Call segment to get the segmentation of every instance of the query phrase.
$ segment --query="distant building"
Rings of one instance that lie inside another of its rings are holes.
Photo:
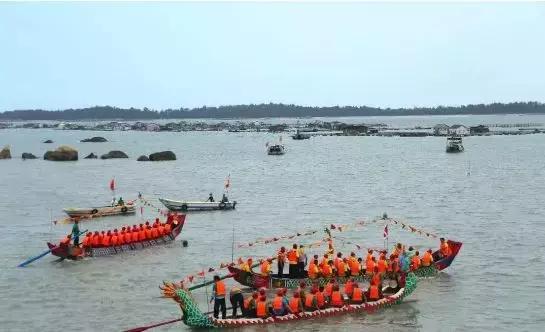
[[[445,136],[449,134],[449,130],[450,128],[448,125],[444,124],[436,124],[438,125],[434,126],[433,131],[434,135],[439,136]]]
[[[470,127],[470,134],[473,135],[484,135],[489,133],[490,131],[488,127],[483,125],[480,125],[476,126]]]
[[[456,125],[451,126],[449,129],[449,133],[450,135],[467,136],[470,134],[469,128],[463,125],[456,124]]]

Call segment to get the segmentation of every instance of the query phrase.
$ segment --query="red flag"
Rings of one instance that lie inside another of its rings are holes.
[[[109,187],[110,185],[110,190],[114,191],[115,189],[115,182],[113,178],[112,179],[110,182]]]
[[[191,282],[193,282],[194,277],[195,276],[191,275],[189,277],[188,275],[188,280]]]
[[[386,225],[384,229],[384,233],[383,234],[384,238],[388,237],[388,225]]]

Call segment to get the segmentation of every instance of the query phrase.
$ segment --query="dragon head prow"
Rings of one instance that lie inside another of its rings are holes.
[[[158,287],[162,290],[163,297],[172,299],[178,303],[183,313],[183,320],[186,325],[193,327],[215,327],[210,318],[201,311],[192,296],[190,291],[185,286],[183,282],[178,284],[170,282],[163,281],[163,285]]]

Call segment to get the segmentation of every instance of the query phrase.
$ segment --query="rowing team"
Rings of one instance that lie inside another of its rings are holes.
[[[309,292],[306,291],[304,282],[294,291],[291,298],[288,297],[286,288],[277,290],[276,295],[272,300],[267,300],[265,289],[260,289],[259,292],[255,292],[242,301],[242,312],[245,317],[256,318],[266,318],[270,316],[282,316],[288,314],[297,314],[304,311],[313,311],[331,307],[340,308],[349,304],[360,304],[370,301],[379,301],[383,296],[381,287],[382,283],[381,278],[372,278],[370,285],[367,290],[362,289],[351,277],[345,284],[341,292],[341,286],[332,279],[325,287],[321,286],[313,285]],[[236,317],[236,310],[239,304],[235,299],[240,296],[238,288],[234,288],[231,292],[231,303],[233,307],[233,316]],[[214,317],[218,318],[219,311],[215,307]],[[215,289],[222,289],[221,285],[216,285]],[[222,318],[226,317],[222,309]],[[399,283],[404,283],[404,277]]]
[[[122,227],[120,232],[118,229],[91,233],[91,232],[87,233],[82,242],[84,248],[97,248],[124,245],[143,241],[156,239],[171,233],[173,227],[177,225],[179,219],[170,219],[165,223],[161,223],[157,217],[155,222],[150,225],[149,221],[144,224]],[[60,243],[62,245],[70,245],[71,235],[67,235]],[[183,222],[183,217],[180,221]]]

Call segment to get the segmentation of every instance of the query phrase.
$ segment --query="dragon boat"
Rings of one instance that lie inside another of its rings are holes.
[[[151,240],[145,240],[117,246],[90,248],[84,248],[70,244],[71,245],[53,244],[48,242],[47,244],[53,255],[65,259],[76,260],[85,257],[92,257],[109,256],[122,253],[123,252],[139,250],[150,247],[167,244],[175,240],[182,230],[185,222],[185,215],[181,215],[181,217],[177,224],[173,226],[170,233]]]
[[[181,286],[175,285],[171,283],[166,283],[161,287],[164,297],[170,298],[179,303],[183,314],[182,319],[183,323],[192,328],[229,328],[253,325],[258,325],[271,324],[296,321],[306,319],[317,319],[322,317],[335,316],[351,313],[369,313],[401,303],[405,297],[411,294],[417,288],[417,278],[415,274],[411,272],[406,277],[405,287],[401,288],[394,294],[386,296],[378,301],[368,302],[361,304],[348,304],[339,308],[329,308],[308,312],[304,312],[296,314],[289,314],[282,316],[273,316],[265,319],[259,318],[245,318],[217,319],[212,316],[201,311],[191,295],[190,291]]]
[[[237,282],[245,286],[253,288],[297,288],[301,283],[305,283],[308,288],[314,284],[325,286],[331,278],[319,278],[315,279],[305,278],[279,278],[275,275],[265,276],[255,272],[247,272],[242,270],[234,265],[229,265],[227,268]],[[418,277],[422,278],[435,276],[439,272],[449,267],[458,253],[462,246],[462,242],[447,240],[452,253],[448,257],[439,258],[439,250],[433,253],[434,263],[428,267],[421,267],[413,272]],[[358,282],[362,282],[369,279],[365,276],[360,275],[352,277],[337,277],[338,283],[345,283],[349,278],[353,278]]]

